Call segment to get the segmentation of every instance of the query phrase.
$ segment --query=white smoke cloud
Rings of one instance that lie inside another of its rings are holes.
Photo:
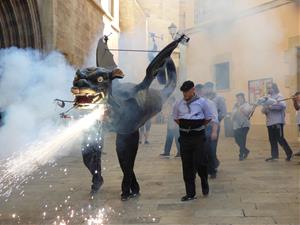
[[[0,127],[0,157],[22,150],[25,145],[38,139],[42,133],[49,132],[50,129],[55,129],[60,121],[59,115],[59,110],[53,102],[54,98],[71,99],[70,89],[74,74],[74,70],[66,61],[63,55],[57,52],[52,52],[48,54],[43,54],[37,50],[27,49],[20,49],[14,47],[6,49],[0,50],[0,108],[5,111],[4,126]]]
[[[149,63],[148,56],[148,52],[137,52],[123,51],[119,53],[119,67],[121,68],[125,75],[124,79],[122,79],[122,82],[128,82],[137,83],[141,82],[144,78],[146,74],[146,69]],[[129,32],[125,32],[121,33],[119,43],[119,48],[127,50],[147,50],[148,48],[147,38],[148,32],[141,27],[139,27]]]

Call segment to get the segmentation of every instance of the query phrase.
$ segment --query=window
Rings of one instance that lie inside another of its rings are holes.
[[[226,90],[230,88],[230,66],[229,62],[225,62],[223,63],[215,64],[215,76],[216,86],[216,90]]]
[[[257,100],[259,98],[266,95],[267,93],[267,85],[272,83],[273,81],[273,79],[271,78],[264,78],[266,79],[250,80],[248,82],[248,87],[249,99],[249,103],[254,104]]]

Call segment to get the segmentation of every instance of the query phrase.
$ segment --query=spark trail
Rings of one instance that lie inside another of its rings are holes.
[[[24,147],[25,149],[19,153],[1,162],[0,163],[0,197],[9,197],[14,188],[15,189],[19,190],[22,185],[28,181],[28,176],[37,170],[42,166],[54,160],[57,156],[68,153],[71,149],[71,145],[80,138],[82,132],[90,128],[96,121],[102,119],[104,112],[104,105],[100,105],[99,107],[79,120],[73,122],[67,127],[65,127],[50,134],[36,142]]]

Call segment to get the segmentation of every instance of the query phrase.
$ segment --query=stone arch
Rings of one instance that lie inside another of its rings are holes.
[[[0,0],[0,48],[6,48],[11,46],[15,46],[20,48],[24,48],[28,47],[42,49],[43,45],[42,39],[42,35],[40,18],[38,10],[38,5],[36,0]]]

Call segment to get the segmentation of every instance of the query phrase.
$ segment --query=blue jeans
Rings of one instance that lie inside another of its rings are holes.
[[[208,173],[211,174],[215,174],[219,165],[219,161],[217,158],[217,147],[218,139],[220,131],[220,127],[218,128],[217,135],[217,139],[215,140],[211,140],[212,126],[210,125],[208,125],[206,129],[206,136],[207,142],[206,147],[207,145],[208,159]]]
[[[174,128],[176,129],[167,129],[166,141],[165,142],[164,153],[169,155],[170,153],[173,142],[173,139],[175,139],[175,142],[177,150],[177,154],[181,153],[180,152],[180,148],[178,140],[179,136],[179,132],[178,128]]]
[[[243,155],[247,154],[247,151],[249,154],[249,149],[246,148],[247,135],[249,131],[249,127],[242,127],[244,128],[239,128],[234,130],[234,135],[236,144],[239,146],[239,156],[242,157],[243,157]]]

